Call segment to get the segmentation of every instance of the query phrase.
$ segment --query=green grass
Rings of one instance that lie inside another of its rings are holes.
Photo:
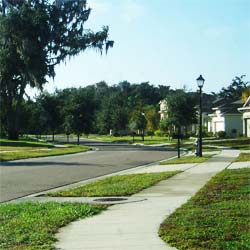
[[[249,196],[250,195],[249,184],[250,169],[245,169],[225,170],[214,177],[192,198],[188,202],[178,209],[164,221],[160,227],[159,232],[160,237],[166,242],[179,250],[250,250],[250,224],[249,209],[250,205]]]
[[[38,150],[43,149],[43,150],[47,148],[48,149],[53,147],[54,146],[48,147],[27,147],[11,146],[0,146],[0,148],[1,152],[6,151],[13,151],[28,150],[35,150],[33,149]]]
[[[250,150],[250,146],[248,145],[234,145],[233,147],[232,145],[232,149],[246,150]]]
[[[175,158],[167,161],[161,162],[160,161],[160,165],[177,164],[194,163],[201,163],[207,160],[213,156],[214,155],[204,155],[204,153],[202,157],[192,156],[183,156],[180,158]]]
[[[203,141],[203,145],[210,145],[221,146],[228,147],[234,149],[250,149],[250,139],[248,138],[242,137],[244,138],[239,138],[225,139],[221,139],[205,140]]]
[[[0,220],[1,224],[0,229],[0,250],[50,250],[55,249],[52,245],[56,242],[55,235],[59,228],[66,225],[72,221],[94,215],[105,209],[105,206],[94,206],[86,204],[68,203],[60,203],[51,202],[47,203],[30,203],[8,204],[0,205]]]
[[[54,156],[59,155],[76,153],[80,152],[84,152],[90,150],[91,148],[85,146],[67,145],[67,147],[63,148],[58,148],[54,147],[54,145],[48,143],[42,142],[24,141],[12,141],[4,139],[0,139],[0,161],[8,161],[22,159],[39,157],[50,156]],[[7,151],[8,152],[3,152],[3,151]]]
[[[205,146],[203,146],[202,149],[203,152],[220,151],[222,150],[222,149],[215,146],[216,147],[210,146],[211,147]]]
[[[4,153],[0,153],[0,161],[8,161],[21,159],[32,158],[49,156],[53,156],[60,155],[77,153],[81,152],[85,152],[89,150],[90,150],[90,148],[85,146],[70,146],[72,147],[64,148],[54,148],[47,151],[42,150],[30,151],[9,152]]]
[[[53,145],[45,142],[41,142],[32,140],[17,140],[19,141],[4,139],[0,139],[0,147],[16,147],[20,148],[25,147],[46,147],[53,147]]]
[[[170,143],[175,145],[177,140],[175,139],[169,139],[168,137],[156,136],[145,136],[143,142],[141,136],[135,136],[134,139],[134,143],[138,143],[146,145],[150,145],[166,143]],[[88,136],[88,139],[93,139],[100,140],[106,142],[114,142],[112,143],[118,142],[133,143],[133,137],[131,136],[118,136],[100,135],[96,135],[92,134]],[[194,141],[192,140],[182,140],[182,142],[190,141]]]
[[[250,153],[240,153],[240,155],[236,158],[234,162],[243,162],[250,161]]]
[[[155,184],[160,181],[171,177],[178,173],[182,171],[170,171],[172,172],[153,173],[135,174],[123,175],[119,175],[111,177],[101,180],[82,186],[72,189],[48,194],[51,196],[56,196],[77,197],[87,197],[110,196],[126,196],[131,195],[140,191]]]

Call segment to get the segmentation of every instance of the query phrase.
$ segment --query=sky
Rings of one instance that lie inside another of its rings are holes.
[[[124,80],[134,83],[139,83],[147,81],[155,85],[167,85],[174,89],[184,87],[192,92],[197,90],[196,78],[201,74],[206,79],[203,89],[205,93],[217,92],[223,87],[227,87],[235,76],[246,75],[245,80],[250,80],[250,0],[125,0],[88,0],[88,4],[92,9],[91,15],[86,23],[86,27],[98,32],[104,24],[109,26],[109,38],[115,42],[114,47],[108,51],[108,55],[101,55],[94,50],[89,50],[56,67],[56,76],[54,80],[49,79],[49,83],[45,85],[45,89],[51,92],[55,90],[70,87],[82,87],[105,80],[109,85],[117,84]]]

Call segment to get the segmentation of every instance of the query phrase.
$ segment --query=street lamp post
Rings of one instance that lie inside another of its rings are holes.
[[[202,157],[202,88],[204,84],[205,80],[202,76],[201,74],[196,80],[197,82],[197,84],[199,88],[199,102],[200,106],[199,115],[199,134],[198,145],[197,145],[198,147],[197,156]]]
[[[145,113],[143,112],[141,112],[142,120],[142,141],[144,141],[144,136],[145,122]]]

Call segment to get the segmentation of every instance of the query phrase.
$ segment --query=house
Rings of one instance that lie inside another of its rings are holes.
[[[208,124],[208,132],[212,132],[214,134],[220,131],[224,131],[228,137],[234,137],[237,135],[241,135],[243,131],[242,126],[242,116],[243,115],[238,112],[238,108],[242,106],[242,102],[241,100],[232,102],[233,101],[222,99],[224,98],[220,98],[213,102],[212,113],[208,114],[209,119]]]
[[[239,108],[238,109],[239,112],[242,113],[242,122],[243,126],[242,127],[243,131],[243,135],[249,137],[250,137],[250,95],[246,100],[243,106]]]
[[[160,108],[159,115],[160,113],[160,120],[165,120],[163,119],[167,118],[167,113],[168,109],[167,102],[164,98],[164,100],[162,100],[159,102]]]

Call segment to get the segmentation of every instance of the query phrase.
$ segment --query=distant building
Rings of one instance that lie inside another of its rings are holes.
[[[167,118],[167,113],[168,109],[167,100],[163,99],[165,100],[161,100],[159,103],[160,107],[159,115],[160,113],[160,120],[165,120],[163,119]]]
[[[225,131],[227,136],[234,137],[243,133],[242,124],[242,116],[243,115],[238,112],[238,108],[242,106],[242,102],[241,100],[233,102],[221,98],[213,102],[212,113],[208,114],[209,119],[208,124],[208,132],[212,132],[214,134],[220,131]]]
[[[242,112],[242,123],[243,135],[249,137],[250,137],[250,96],[249,96],[242,107],[238,108],[238,110],[241,114]]]

